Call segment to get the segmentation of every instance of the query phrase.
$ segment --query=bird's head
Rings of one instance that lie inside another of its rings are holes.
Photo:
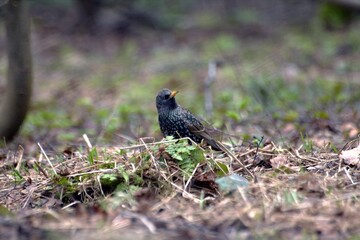
[[[167,109],[169,110],[174,109],[177,107],[177,103],[176,102],[175,97],[178,92],[179,91],[172,91],[168,89],[162,89],[158,94],[156,98],[156,106],[158,111]]]

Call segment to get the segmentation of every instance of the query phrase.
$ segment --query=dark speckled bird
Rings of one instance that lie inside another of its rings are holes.
[[[212,138],[208,131],[203,125],[199,119],[190,112],[182,107],[176,103],[175,96],[179,91],[171,91],[168,89],[162,89],[158,94],[156,98],[156,105],[158,113],[158,118],[161,131],[164,136],[172,136],[176,138],[181,138],[188,137],[194,141],[194,142],[199,143],[203,141],[209,145],[210,145],[213,150],[222,151],[220,146],[215,139]]]

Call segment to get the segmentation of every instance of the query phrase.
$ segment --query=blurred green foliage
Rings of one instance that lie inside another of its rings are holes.
[[[350,20],[354,17],[354,13],[355,11],[351,8],[338,3],[328,2],[324,2],[321,7],[319,11],[319,17],[323,25],[331,29],[337,29],[342,28],[348,24]]]
[[[179,26],[170,35],[154,36],[148,33],[121,39],[109,50],[93,47],[88,51],[79,50],[77,46],[65,41],[58,43],[57,47],[47,54],[51,55],[50,60],[42,63],[38,76],[46,76],[48,82],[66,79],[79,79],[76,90],[66,89],[66,81],[62,84],[37,86],[37,92],[56,91],[64,91],[64,96],[75,95],[59,102],[47,99],[35,102],[22,131],[25,136],[46,134],[53,129],[65,129],[56,135],[59,141],[71,141],[79,138],[83,132],[94,137],[100,137],[104,143],[111,142],[117,134],[128,135],[135,139],[141,136],[151,136],[160,137],[155,105],[155,95],[163,87],[180,90],[177,100],[181,105],[220,128],[238,126],[255,117],[269,117],[284,122],[297,122],[306,116],[318,119],[330,119],[332,112],[340,111],[349,104],[355,104],[360,100],[359,87],[355,81],[348,80],[348,76],[357,71],[358,65],[355,57],[360,49],[360,38],[356,26],[350,26],[346,32],[329,32],[315,24],[306,28],[291,28],[278,35],[274,33],[271,37],[243,38],[241,26],[235,23],[251,24],[260,20],[257,12],[244,9],[233,9],[227,18],[219,18],[217,12],[206,9],[194,15],[187,15],[189,19],[181,18],[192,4],[191,1],[177,2],[173,5],[162,1],[156,2],[143,0],[126,3],[137,9],[145,9],[155,13],[166,12]],[[213,114],[212,118],[204,117],[203,82],[206,77],[208,60],[223,60],[223,66],[218,69],[218,75],[213,87]],[[61,2],[52,4],[70,4],[69,0]],[[244,133],[244,137],[250,137],[253,133]],[[190,20],[191,26],[182,26]],[[109,4],[121,4],[110,1],[105,1]],[[54,72],[60,72],[62,77],[57,76]],[[219,31],[215,26],[224,26]],[[207,30],[217,29],[215,33]],[[290,70],[290,75],[283,74]]]

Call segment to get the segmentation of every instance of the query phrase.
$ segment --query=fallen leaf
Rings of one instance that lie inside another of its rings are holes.
[[[360,167],[360,144],[355,148],[350,150],[346,150],[342,151],[340,155],[339,154],[340,159],[343,159],[344,163],[348,164],[349,165],[353,165],[359,167]]]
[[[288,161],[287,160],[286,156],[281,154],[271,159],[270,162],[273,169],[277,169],[282,166],[285,166]]]
[[[350,138],[354,138],[359,134],[359,130],[354,123],[345,123],[340,126],[340,129],[346,137]]]

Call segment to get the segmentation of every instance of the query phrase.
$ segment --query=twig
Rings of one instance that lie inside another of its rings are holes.
[[[100,179],[100,175],[97,175],[96,179],[98,182],[101,194],[103,195],[104,198],[105,196],[102,186]]]
[[[194,175],[200,164],[199,162],[194,169],[190,177],[187,181],[184,187],[185,191],[186,190],[190,182]]]
[[[63,210],[68,208],[76,204],[82,203],[79,201],[75,201],[67,205],[62,208]]]
[[[356,183],[351,184],[344,187],[345,189],[348,188],[353,187],[359,185],[360,185],[360,182],[356,182]]]
[[[50,165],[52,169],[56,176],[57,175],[58,175],[55,168],[53,166],[51,162],[46,154],[44,150],[40,144],[39,142],[37,143],[41,150],[42,154],[43,154]]]
[[[157,171],[158,169],[159,171],[159,167],[155,159],[155,158],[151,152],[147,145],[143,140],[141,137],[140,140],[143,144],[144,145],[146,150],[150,156],[153,163]]]
[[[25,203],[23,205],[22,208],[25,208],[27,205],[30,199],[36,188],[36,186],[35,186],[31,188],[30,189],[29,194],[28,194],[23,202]]]
[[[141,214],[129,212],[128,214],[130,218],[135,218],[140,220],[148,229],[151,233],[156,233],[156,227],[154,223],[150,221],[150,219],[145,216]]]
[[[155,233],[156,232],[156,228],[155,224],[150,221],[146,216],[141,215],[140,217],[139,215],[139,218],[144,225],[148,228],[151,233]]]
[[[17,162],[16,170],[19,172],[20,170],[21,164],[23,157],[24,148],[20,145],[19,144],[18,150],[16,152],[14,157]]]
[[[94,200],[94,198],[88,194],[84,184],[82,186],[83,192],[89,199]]]
[[[217,143],[221,146],[222,150],[224,150],[230,157],[238,162],[248,175],[250,175],[253,180],[256,181],[256,178],[241,161],[229,150],[220,142]]]
[[[163,172],[164,171],[159,171],[160,175],[165,181],[169,183],[174,187],[181,192],[183,197],[186,198],[193,200],[196,204],[197,203],[201,202],[201,200],[195,197],[193,196],[195,195],[191,194],[184,189],[180,187],[173,182],[169,180],[175,173],[171,174],[168,178]],[[207,197],[208,198],[202,199],[205,200],[212,199]]]
[[[89,149],[91,150],[93,147],[87,135],[88,134],[84,134],[82,135]]]
[[[260,144],[263,142],[264,136],[262,136],[260,140],[260,142],[259,140],[256,144],[256,149],[254,158],[254,162],[256,162],[258,156]]]
[[[42,174],[47,178],[49,178],[47,174],[44,170],[38,163],[36,160],[34,163]]]
[[[187,137],[183,138],[169,140],[165,140],[152,143],[146,143],[147,146],[152,145],[160,145],[160,144],[176,142],[180,140],[185,140],[183,139],[189,140],[193,143],[197,145],[197,143],[196,143],[191,139]],[[121,147],[115,149],[119,150],[125,150],[137,148],[145,147],[143,143],[142,144],[134,145],[126,147]]]
[[[247,203],[249,202],[247,198],[243,187],[238,187],[237,189],[241,196],[243,200]]]
[[[355,183],[351,177],[347,169],[347,167],[342,168],[344,169],[346,175],[350,180],[353,185]]]
[[[239,157],[245,156],[255,151],[257,149],[254,148],[246,152],[239,155]]]
[[[338,168],[338,172],[342,171],[341,170],[341,167],[343,162],[343,158],[340,158],[339,156],[339,160],[338,163],[339,161]]]
[[[317,159],[313,159],[309,157],[303,157],[300,155],[298,150],[293,151],[295,152],[296,157],[302,160],[306,160],[314,163],[318,163],[320,161]]]
[[[165,199],[160,199],[160,202],[156,203],[152,206],[150,211],[155,211],[161,208],[161,206],[162,206],[167,203],[171,201],[177,194],[177,192],[173,192],[170,196]]]
[[[103,173],[105,174],[110,173],[108,174],[114,173],[118,173],[118,170],[116,169],[98,169],[100,170],[96,170],[88,172],[84,172],[72,174],[67,175],[67,177],[72,177],[85,175],[90,174]]]

